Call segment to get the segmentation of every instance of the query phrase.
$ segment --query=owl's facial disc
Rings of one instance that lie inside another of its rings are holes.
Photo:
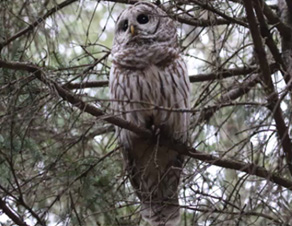
[[[123,12],[120,16],[116,27],[116,31],[115,40],[120,44],[129,45],[133,44],[134,45],[149,43],[150,40],[153,40],[154,36],[157,31],[159,27],[161,16],[153,6],[152,4],[143,3],[139,3],[130,7]]]
[[[146,2],[139,2],[124,10],[119,17],[116,25],[114,43],[112,50],[113,62],[120,65],[127,66],[131,65],[131,67],[142,68],[149,64],[158,64],[166,60],[177,57],[179,52],[177,38],[175,22],[161,9],[152,3]]]

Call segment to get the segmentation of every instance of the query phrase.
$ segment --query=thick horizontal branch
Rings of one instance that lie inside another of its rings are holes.
[[[257,73],[261,70],[256,66],[252,66],[254,67],[242,67],[231,69],[221,69],[220,71],[213,73],[203,74],[199,74],[191,76],[189,76],[190,80],[191,83],[207,81],[211,81],[213,80],[231,77],[235,76],[246,75],[252,73]],[[269,66],[273,72],[274,71],[278,70],[278,66],[274,63],[269,65]]]
[[[94,81],[90,82],[74,83],[69,83],[65,85],[65,88],[70,89],[77,89],[92,88],[107,87],[109,83],[107,80],[102,80],[104,81]]]
[[[220,100],[215,103],[217,104],[211,107],[207,107],[202,109],[198,122],[208,121],[214,114],[214,113],[220,109],[228,103],[230,103],[240,97],[248,93],[256,84],[260,82],[259,76],[256,74],[245,80],[245,81],[238,85],[234,87],[232,85],[226,90],[230,90],[228,92],[223,94],[220,99]],[[273,73],[278,70],[278,64],[270,64],[270,69]],[[258,68],[257,69],[250,72],[251,73],[259,73],[260,71]]]
[[[138,127],[132,123],[119,118],[112,115],[108,115],[101,110],[91,105],[85,103],[80,99],[76,97],[71,93],[63,88],[55,82],[45,77],[45,73],[39,67],[32,65],[23,63],[15,62],[6,62],[0,59],[0,68],[6,68],[16,70],[22,70],[33,73],[38,79],[50,87],[54,88],[62,98],[81,110],[106,121],[112,124],[131,131],[142,137],[149,139],[153,137],[151,132],[146,129]],[[199,152],[195,149],[191,147],[187,147],[185,144],[174,142],[168,141],[161,141],[161,144],[171,148],[183,155],[189,156],[207,163],[225,168],[237,170],[246,173],[250,175],[255,175],[266,180],[273,182],[290,190],[292,190],[292,181],[286,179],[274,173],[269,172],[264,168],[256,165],[225,159],[208,154]]]
[[[54,81],[45,77],[45,72],[40,68],[34,65],[16,62],[7,62],[0,59],[0,68],[6,68],[16,70],[23,70],[32,73],[41,81],[49,87],[53,87],[58,93],[61,98],[70,103],[81,110],[95,116],[103,119],[103,120],[115,125],[129,130],[139,135],[140,136],[151,137],[152,133],[149,131],[139,127],[130,122],[124,120],[116,117],[113,115],[109,115],[92,105],[84,102],[73,94],[58,84]]]
[[[214,19],[214,20],[196,19],[190,18],[183,16],[176,16],[175,18],[178,22],[189,25],[197,27],[205,27],[223,25],[227,25],[232,24],[232,22],[228,20],[219,18]]]
[[[193,83],[208,81],[232,77],[235,76],[246,75],[252,73],[259,73],[260,71],[259,67],[253,66],[255,67],[243,67],[231,69],[223,69],[218,72],[217,72],[202,74],[193,75],[189,76],[190,82]],[[107,80],[103,80],[101,81],[84,82],[80,83],[69,83],[65,85],[65,88],[72,89],[96,88],[102,87],[106,87],[108,86],[108,82]],[[271,71],[277,71],[278,69],[278,65],[274,63],[269,65],[271,66],[270,67]]]
[[[198,122],[208,121],[215,113],[217,111],[222,108],[222,105],[229,103],[233,101],[247,93],[259,82],[258,76],[256,75],[255,75],[250,78],[236,87],[232,88],[231,89],[231,90],[224,94],[216,104],[215,106],[202,109],[202,112],[198,120]]]

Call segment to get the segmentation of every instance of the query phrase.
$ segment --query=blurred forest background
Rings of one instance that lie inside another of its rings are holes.
[[[114,124],[136,132],[143,136],[144,128],[131,127],[111,114],[108,85],[111,58],[110,54],[116,18],[128,4],[138,2],[133,0],[112,0],[108,1],[94,0],[20,0],[14,1],[0,0],[0,221],[0,225],[89,225],[147,225],[139,215],[139,201],[133,192],[123,168],[120,151],[116,141]],[[182,53],[187,63],[192,87],[192,122],[190,126],[190,141],[188,147],[180,146],[177,150],[187,156],[180,188],[181,225],[243,225],[292,225],[292,143],[291,139],[292,81],[292,15],[292,4],[290,0],[267,1],[261,0],[176,0],[155,2],[177,22]]]

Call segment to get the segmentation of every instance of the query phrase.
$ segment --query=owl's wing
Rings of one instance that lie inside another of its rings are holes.
[[[112,105],[116,114],[125,119],[143,127],[150,129],[160,129],[160,134],[156,135],[156,140],[148,140],[137,136],[132,132],[122,129],[118,129],[119,142],[123,148],[123,154],[127,169],[130,176],[131,183],[142,204],[141,209],[142,216],[153,225],[178,225],[179,217],[178,189],[181,171],[182,171],[183,158],[175,151],[159,145],[159,139],[178,139],[185,143],[186,140],[190,114],[182,111],[171,111],[171,108],[180,109],[185,109],[189,108],[189,80],[186,71],[185,65],[182,59],[178,58],[171,64],[166,67],[162,67],[152,66],[144,70],[131,71],[113,66],[110,77],[110,82],[111,98],[115,100]],[[159,109],[155,109],[144,103],[149,103],[158,106],[164,107],[168,110]]]

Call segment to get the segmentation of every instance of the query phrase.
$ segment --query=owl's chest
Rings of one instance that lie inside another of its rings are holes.
[[[189,104],[189,83],[184,62],[180,59],[178,59],[164,68],[152,65],[143,70],[132,70],[116,67],[112,67],[110,78],[110,84],[111,100],[113,98],[112,107],[115,112],[125,119],[142,126],[153,125],[159,126],[163,124],[173,128],[179,127],[178,122],[183,120],[185,116],[176,112],[172,112],[171,109],[183,109],[188,108]]]
[[[121,70],[117,69],[113,74],[111,84],[111,93],[113,98],[121,100],[127,102],[126,105],[131,103],[133,105],[141,105],[150,107],[159,106],[169,106],[170,101],[172,96],[177,92],[177,88],[174,82],[177,76],[175,73],[171,73],[168,68],[159,68],[154,65],[142,70]],[[125,105],[125,103],[120,103],[121,105]]]

